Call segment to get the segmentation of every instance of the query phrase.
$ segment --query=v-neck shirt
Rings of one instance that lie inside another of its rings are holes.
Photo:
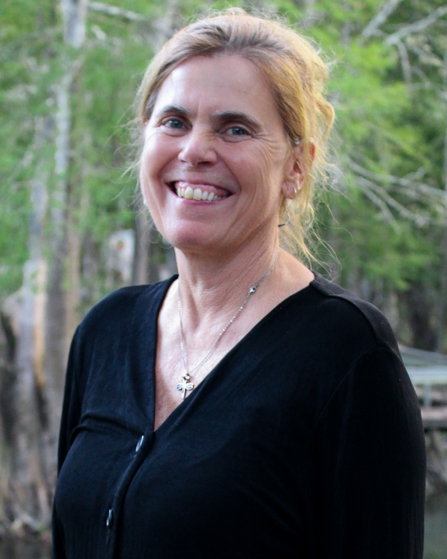
[[[399,351],[388,322],[376,308],[318,276],[307,287],[289,297],[267,314],[218,364],[154,432],[155,392],[155,366],[158,314],[172,279],[152,285],[124,288],[109,295],[89,312],[74,335],[69,359],[59,445],[59,477],[54,506],[54,559],[224,559],[298,559],[422,559],[422,545],[425,467],[424,440],[417,397],[400,359]]]

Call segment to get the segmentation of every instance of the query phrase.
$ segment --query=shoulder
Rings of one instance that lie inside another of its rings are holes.
[[[317,293],[319,302],[315,309],[315,317],[324,320],[325,330],[331,335],[349,337],[353,340],[363,338],[367,346],[366,351],[377,348],[386,348],[391,350],[399,356],[399,349],[392,328],[383,313],[373,305],[331,282],[325,279],[320,274],[315,274],[315,280],[310,284]]]
[[[100,382],[110,376],[109,368],[113,366],[114,370],[126,371],[126,358],[129,348],[140,339],[146,341],[157,328],[157,321],[158,311],[162,304],[165,294],[174,278],[151,285],[125,287],[111,293],[95,305],[86,315],[78,327],[73,338],[67,370],[67,378],[71,377],[76,378],[79,385],[78,393],[83,394],[88,379],[94,374],[94,378]],[[142,348],[148,345],[143,343]]]
[[[116,338],[118,334],[128,332],[133,322],[157,314],[169,286],[175,278],[173,277],[168,280],[149,285],[131,286],[119,289],[109,294],[96,304],[86,315],[78,327],[77,336],[83,339]]]
[[[411,423],[413,431],[418,437],[421,429],[419,406],[412,384],[403,364],[396,339],[388,321],[381,311],[371,304],[316,274],[316,278],[311,285],[318,294],[313,318],[319,323],[323,333],[320,347],[329,357],[325,363],[330,373],[326,373],[325,377],[328,390],[323,399],[320,420],[325,419],[330,426],[337,414],[346,421],[348,416],[356,421],[357,425],[370,425],[373,430],[378,428],[377,420],[379,416],[398,423],[398,415],[402,420],[399,428],[403,429]],[[384,429],[390,427],[383,424]]]

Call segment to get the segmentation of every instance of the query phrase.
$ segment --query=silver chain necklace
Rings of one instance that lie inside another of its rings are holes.
[[[273,264],[266,274],[254,285],[249,290],[243,302],[234,315],[223,328],[208,352],[202,360],[194,368],[189,371],[186,362],[186,353],[184,339],[181,316],[181,309],[180,290],[178,287],[178,302],[179,324],[180,344],[182,359],[182,363],[184,372],[182,376],[183,381],[177,384],[177,389],[182,392],[182,399],[184,399],[188,390],[192,391],[195,386],[193,383],[189,382],[192,374],[199,370],[202,365],[208,360],[220,340],[227,330],[240,314],[246,305],[250,296],[256,292],[259,287],[268,277],[276,266],[279,256],[279,251]]]

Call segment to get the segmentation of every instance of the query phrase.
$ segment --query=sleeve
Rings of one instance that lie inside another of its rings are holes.
[[[71,442],[71,434],[79,421],[81,413],[81,398],[79,392],[77,368],[80,353],[79,330],[78,326],[72,341],[67,365],[64,396],[59,437],[58,456],[58,473],[59,473],[69,449]],[[64,540],[63,533],[63,529],[58,517],[56,503],[53,503],[52,533],[53,545],[52,559],[66,559]]]
[[[320,417],[315,431],[314,446],[316,468],[313,487],[314,540],[312,544],[315,559],[422,559],[423,551],[425,473],[425,444],[419,405],[409,377],[399,357],[388,348],[377,348],[361,357],[337,388]]]
[[[71,345],[68,360],[66,374],[64,395],[59,436],[58,453],[58,473],[59,473],[69,449],[71,442],[71,435],[74,429],[78,424],[81,414],[81,410],[82,400],[80,394],[79,384],[78,365],[80,358],[80,336],[78,327],[74,335]]]

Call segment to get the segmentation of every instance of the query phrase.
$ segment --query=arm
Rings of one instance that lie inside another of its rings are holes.
[[[425,474],[425,445],[419,407],[412,385],[399,358],[388,348],[376,348],[360,358],[335,391],[320,418],[315,433],[314,446],[316,469],[314,480],[314,514],[316,530],[313,545],[315,556],[321,559],[422,559]]]
[[[58,457],[58,473],[61,468],[70,447],[71,442],[70,438],[73,430],[79,422],[81,411],[81,405],[82,401],[79,393],[78,378],[78,364],[80,355],[79,326],[75,333],[71,344],[67,366],[60,430],[59,434]]]
[[[71,434],[76,425],[78,424],[81,412],[81,400],[77,383],[77,362],[79,358],[79,327],[72,340],[67,367],[60,431],[59,435],[58,458],[58,473],[59,473],[69,449],[71,442]],[[52,532],[53,534],[53,559],[66,559],[62,528],[58,521],[57,511],[55,506],[53,506]]]

